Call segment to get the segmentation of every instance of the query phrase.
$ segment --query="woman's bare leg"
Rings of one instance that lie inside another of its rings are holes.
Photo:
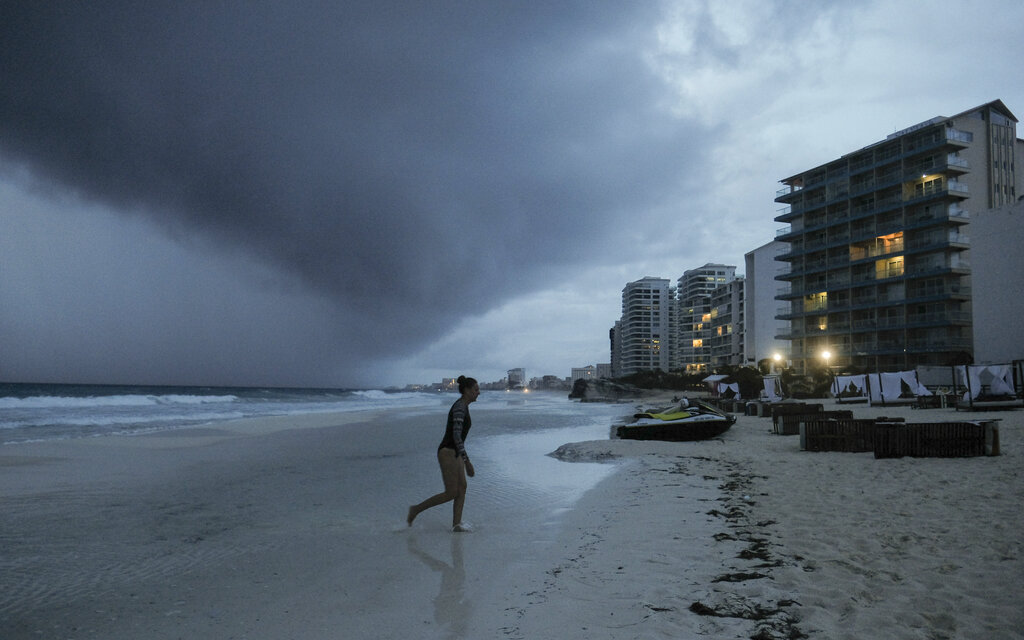
[[[416,505],[410,506],[407,517],[407,523],[410,527],[414,519],[423,511],[430,508],[453,500],[453,526],[461,521],[461,517],[467,485],[465,473],[465,467],[461,457],[452,449],[443,448],[438,451],[438,459],[442,474],[445,490],[431,497]]]
[[[464,462],[460,456],[454,456],[457,463],[456,492],[456,496],[453,503],[453,528],[462,522],[462,516],[463,508],[467,491],[467,482]]]

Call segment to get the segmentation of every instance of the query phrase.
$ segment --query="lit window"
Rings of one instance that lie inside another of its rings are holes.
[[[904,256],[896,256],[876,261],[875,263],[876,279],[882,279],[896,277],[903,275],[904,271]]]

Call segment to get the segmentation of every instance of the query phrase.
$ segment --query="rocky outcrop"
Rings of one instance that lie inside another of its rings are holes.
[[[593,380],[578,379],[574,384],[573,388],[568,397],[572,399],[577,399],[583,402],[622,402],[651,397],[664,392],[660,390],[645,389],[605,379]]]

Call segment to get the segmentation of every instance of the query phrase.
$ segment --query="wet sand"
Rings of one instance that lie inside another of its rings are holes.
[[[476,532],[452,535],[444,507],[423,514],[411,529],[404,525],[405,507],[439,488],[436,465],[424,452],[437,438],[436,420],[379,455],[362,435],[404,419],[411,435],[424,418],[329,415],[241,422],[130,438],[111,437],[0,448],[0,544],[0,638],[26,638],[654,638],[1024,638],[1022,531],[1024,527],[1024,411],[981,413],[859,407],[856,416],[903,415],[910,421],[1000,418],[1002,456],[961,459],[874,459],[871,453],[801,453],[798,437],[772,435],[770,419],[743,416],[722,438],[690,444],[593,440],[565,444],[558,453],[564,460],[601,461],[596,485],[580,497],[558,475],[598,465],[545,458],[539,466],[517,471],[509,440],[480,441],[466,510]]]

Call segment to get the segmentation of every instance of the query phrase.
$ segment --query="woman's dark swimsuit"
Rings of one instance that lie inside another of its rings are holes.
[[[444,437],[438,448],[438,452],[444,448],[452,449],[464,459],[468,458],[464,446],[464,441],[468,434],[471,427],[471,418],[467,406],[461,397],[453,403],[448,415],[446,430]]]

